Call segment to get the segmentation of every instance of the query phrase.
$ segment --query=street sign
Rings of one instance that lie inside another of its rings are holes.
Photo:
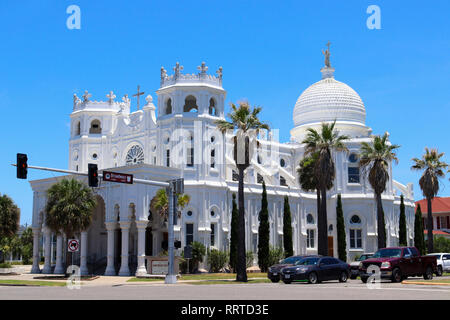
[[[68,252],[78,252],[79,248],[79,240],[77,239],[69,239],[68,242]]]
[[[189,259],[193,258],[192,257],[192,246],[189,245],[184,247],[184,258]]]
[[[116,173],[118,172],[103,171],[103,180],[106,181],[116,182],[120,183],[133,184],[133,176],[132,174]]]

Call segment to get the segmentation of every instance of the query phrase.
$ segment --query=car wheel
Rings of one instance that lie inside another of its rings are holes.
[[[339,281],[340,282],[347,282],[348,278],[348,276],[347,272],[343,272],[340,274]]]
[[[443,272],[442,266],[438,266],[436,274],[436,276],[442,276]]]
[[[270,280],[274,283],[277,283],[281,280],[279,279],[272,279]]]
[[[364,283],[367,283],[368,277],[361,277],[361,281]]]
[[[399,268],[395,268],[392,273],[392,282],[397,282],[397,283],[402,281],[402,277],[401,270]]]
[[[284,280],[282,281],[286,284],[289,284],[293,281],[289,280]]]
[[[426,269],[426,271],[423,276],[424,279],[427,280],[432,280],[433,278],[433,271],[431,267],[429,265]]]
[[[317,284],[319,281],[317,274],[315,272],[311,272],[308,277],[308,282],[311,284]]]

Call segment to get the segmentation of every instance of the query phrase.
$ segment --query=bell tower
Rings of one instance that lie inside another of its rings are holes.
[[[187,74],[182,73],[184,67],[177,62],[172,75],[168,75],[163,66],[161,70],[161,76],[160,87],[156,92],[158,96],[158,147],[160,156],[160,165],[177,167],[183,169],[184,175],[186,179],[203,180],[210,176],[218,177],[224,175],[224,169],[219,165],[224,163],[223,158],[219,161],[218,157],[224,157],[222,150],[224,144],[220,143],[224,136],[218,132],[214,121],[224,118],[224,105],[226,93],[222,86],[222,66],[217,70],[215,75],[207,74],[208,68],[204,61],[197,68],[199,73]]]

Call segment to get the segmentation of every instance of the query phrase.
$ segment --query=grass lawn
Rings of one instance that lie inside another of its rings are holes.
[[[236,274],[234,273],[208,273],[204,274],[183,274],[180,279],[181,280],[209,280],[236,279]],[[247,277],[248,279],[257,278],[264,278],[268,280],[267,275],[267,273],[247,273]]]
[[[154,278],[138,278],[134,277],[126,281],[129,282],[148,282],[159,281],[163,281],[166,279]]]
[[[205,274],[184,274],[177,280],[232,280],[236,279],[236,274],[230,273],[207,273]],[[261,278],[265,278],[256,280],[269,280],[266,282],[271,282],[267,277],[267,273],[248,273],[247,275],[248,279]],[[164,279],[146,278],[135,278],[135,277],[128,280],[127,282],[136,282],[157,281],[164,281]]]
[[[66,286],[66,283],[59,282],[43,281],[22,280],[0,280],[0,286],[3,285],[12,285],[31,286]]]
[[[192,282],[186,282],[186,284],[198,285],[202,285],[221,284],[245,284],[264,283],[270,283],[272,282],[268,279],[250,279],[246,282],[240,282],[233,280],[208,280]]]

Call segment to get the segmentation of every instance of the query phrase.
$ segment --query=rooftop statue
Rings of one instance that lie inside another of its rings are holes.
[[[322,50],[323,55],[324,53],[325,59],[325,66],[329,68],[331,67],[330,60],[330,44],[331,44],[328,40],[328,43],[326,44],[328,48],[324,51]]]

